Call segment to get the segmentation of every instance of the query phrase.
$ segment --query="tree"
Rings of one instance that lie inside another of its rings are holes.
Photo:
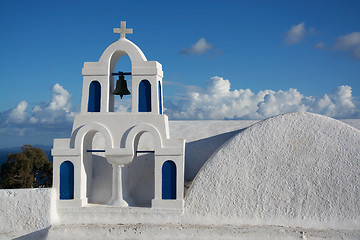
[[[48,187],[52,187],[52,163],[48,159],[47,155],[41,149],[34,147],[30,145],[24,145],[21,149],[22,151],[18,153],[9,154],[5,163],[2,164],[0,172],[0,188],[5,188],[9,189],[18,188],[29,188]]]

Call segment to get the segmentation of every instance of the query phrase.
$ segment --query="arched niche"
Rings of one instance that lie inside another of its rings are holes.
[[[131,75],[128,75],[124,76],[127,83],[127,87],[131,94],[131,95],[124,95],[122,99],[121,99],[119,95],[114,95],[114,112],[131,112],[132,107],[132,77]],[[130,58],[127,54],[123,54],[118,60],[116,64],[116,66],[114,70],[114,73],[123,72],[131,72],[132,70],[132,64]],[[116,84],[119,78],[118,76],[113,76],[114,86],[110,93],[112,93],[116,87]]]
[[[145,207],[151,207],[151,202],[154,198],[155,192],[155,149],[154,138],[151,133],[147,132],[141,132],[135,137],[134,146],[134,150],[136,154],[133,160],[129,165],[125,167],[123,173],[124,173],[123,178],[128,178],[123,181],[129,183],[123,187],[124,197],[129,196],[131,200],[128,202],[130,206]]]
[[[155,150],[159,150],[163,147],[162,144],[161,135],[159,131],[154,127],[152,125],[146,124],[141,124],[131,128],[130,127],[128,134],[124,135],[122,141],[121,139],[122,144],[121,147],[134,149],[135,152],[137,148],[138,150],[138,143],[142,141],[139,140],[143,133],[149,133],[152,137]]]
[[[94,130],[88,132],[83,139],[83,160],[85,171],[87,184],[86,185],[86,194],[89,203],[105,204],[111,196],[112,180],[112,168],[106,159],[105,155],[106,149],[106,141],[102,133],[98,131]]]
[[[67,200],[74,199],[74,166],[72,162],[70,161],[64,161],[60,166],[60,183],[59,196],[61,200]]]
[[[88,107],[88,112],[100,112],[101,102],[101,84],[97,81],[96,80],[91,82],[89,88]]]
[[[151,85],[149,81],[145,79],[139,83],[138,102],[138,112],[151,112],[152,108],[151,110]]]
[[[165,162],[164,163],[162,167],[162,199],[176,199],[176,188],[177,182],[176,184],[177,174],[176,165],[173,161],[169,160]]]

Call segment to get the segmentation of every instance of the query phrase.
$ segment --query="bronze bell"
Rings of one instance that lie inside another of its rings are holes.
[[[119,75],[119,78],[116,83],[116,87],[112,94],[115,95],[120,95],[120,96],[122,100],[123,95],[129,95],[131,94],[127,87],[127,83],[123,75]]]

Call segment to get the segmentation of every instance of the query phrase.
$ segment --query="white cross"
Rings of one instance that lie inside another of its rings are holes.
[[[133,33],[133,29],[132,28],[128,29],[126,29],[126,21],[121,21],[121,28],[114,28],[113,31],[115,33],[120,33],[120,38],[125,38],[126,36],[124,35],[128,34],[132,34]]]

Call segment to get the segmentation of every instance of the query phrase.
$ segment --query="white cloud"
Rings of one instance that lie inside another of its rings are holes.
[[[332,47],[327,47],[324,42],[319,42],[314,45],[314,49],[328,50],[349,53],[350,56],[357,60],[360,60],[360,32],[353,32],[346,35],[340,36],[336,39]],[[304,40],[306,36],[311,35],[316,35],[319,33],[313,27],[305,28],[305,21],[293,26],[287,31],[284,41],[286,45],[291,45],[299,43]]]
[[[193,55],[196,54],[198,55],[207,53],[209,50],[213,49],[213,45],[207,42],[205,38],[200,38],[197,42],[188,49],[182,49],[180,53]]]
[[[292,45],[300,42],[304,39],[306,32],[305,26],[305,22],[303,22],[296,25],[293,25],[287,32],[285,38],[285,44],[290,45]]]
[[[117,112],[131,112],[131,103],[132,105],[131,97],[123,97],[123,99],[120,99],[120,97],[116,97],[115,100],[114,107],[114,111]]]
[[[260,100],[257,106],[257,112],[263,117],[268,117],[276,115],[283,113],[296,112],[303,112],[307,110],[307,108],[302,101],[304,97],[303,95],[299,93],[296,89],[290,89],[286,91],[280,91],[276,92],[270,91],[265,95],[263,100]]]
[[[67,124],[72,123],[75,112],[71,111],[72,106],[71,101],[71,96],[67,90],[57,83],[51,88],[52,96],[50,101],[36,105],[32,109],[31,111],[27,111],[28,105],[27,101],[22,101],[14,108],[4,112],[0,113],[1,118],[0,128],[10,128],[11,126],[15,129],[24,129],[33,126],[46,126]]]
[[[57,83],[53,86],[52,91],[52,100],[49,105],[48,108],[52,110],[65,109],[63,110],[69,111],[69,110],[71,106],[70,97],[71,97],[68,91],[66,90],[61,86]]]
[[[338,37],[335,42],[334,45],[335,50],[346,51],[350,53],[350,55],[356,59],[360,60],[360,32],[354,32],[347,34],[348,35]]]
[[[75,113],[71,111],[71,97],[70,93],[57,83],[51,89],[52,94],[52,98],[50,102],[41,104],[39,105],[35,105],[31,112],[30,121],[32,123],[38,123],[53,124],[59,122],[72,122]]]
[[[209,79],[206,88],[208,93],[209,92],[210,92],[214,94],[225,94],[229,92],[230,90],[230,81],[216,76],[214,77]]]
[[[249,89],[239,89],[231,90],[231,84],[229,80],[217,76],[209,79],[205,88],[194,86],[184,86],[185,92],[185,97],[175,102],[167,101],[165,104],[165,113],[172,119],[257,119],[261,119],[284,113],[300,111],[307,111],[322,114],[336,118],[360,118],[360,113],[359,107],[352,97],[352,91],[350,86],[339,86],[330,94],[326,94],[321,97],[305,96],[295,89],[291,89],[284,91],[278,91],[266,90],[254,93]],[[15,108],[0,113],[0,133],[4,136],[12,136],[16,135],[25,137],[30,136],[43,136],[48,135],[53,137],[60,136],[66,137],[71,128],[74,116],[76,113],[73,109],[71,101],[71,94],[59,84],[55,84],[51,90],[52,95],[51,99],[47,102],[35,105],[30,111],[27,101],[21,101]],[[123,98],[125,99],[115,101],[115,111],[130,111],[131,107],[131,98]]]
[[[52,96],[50,100],[36,105],[30,108],[26,101],[22,101],[14,108],[6,111],[0,112],[0,138],[7,139],[6,143],[4,142],[2,146],[17,146],[25,144],[39,144],[50,145],[54,137],[68,137],[69,135],[75,114],[76,114],[72,107],[71,98],[71,94],[60,85],[56,83],[51,89]]]
[[[326,94],[322,97],[305,96],[295,89],[290,89],[286,91],[277,91],[267,90],[261,91],[256,94],[248,89],[230,90],[230,81],[219,77],[214,77],[209,80],[205,89],[189,90],[185,93],[185,98],[176,102],[167,101],[165,105],[166,110],[165,113],[172,119],[186,119],[190,120],[197,119],[261,119],[284,113],[295,112],[302,112],[307,111],[322,114],[336,118],[343,118],[360,117],[360,111],[355,104],[352,97],[351,87],[347,86],[341,86],[335,89],[333,93],[329,95]]]
[[[334,106],[333,112],[326,115],[335,116],[339,118],[346,118],[348,114],[349,115],[351,116],[356,113],[357,110],[352,98],[352,90],[350,86],[340,86],[335,89],[334,89],[332,97],[333,102]]]
[[[21,101],[15,108],[10,111],[7,117],[6,123],[10,123],[12,122],[17,123],[21,123],[26,121],[28,117],[27,118],[27,114],[26,110],[28,106],[28,103],[25,101]]]
[[[335,47],[346,50],[350,48],[355,46],[359,46],[360,44],[360,32],[352,32],[354,33],[346,34],[348,35],[338,37],[334,45],[335,45]]]

